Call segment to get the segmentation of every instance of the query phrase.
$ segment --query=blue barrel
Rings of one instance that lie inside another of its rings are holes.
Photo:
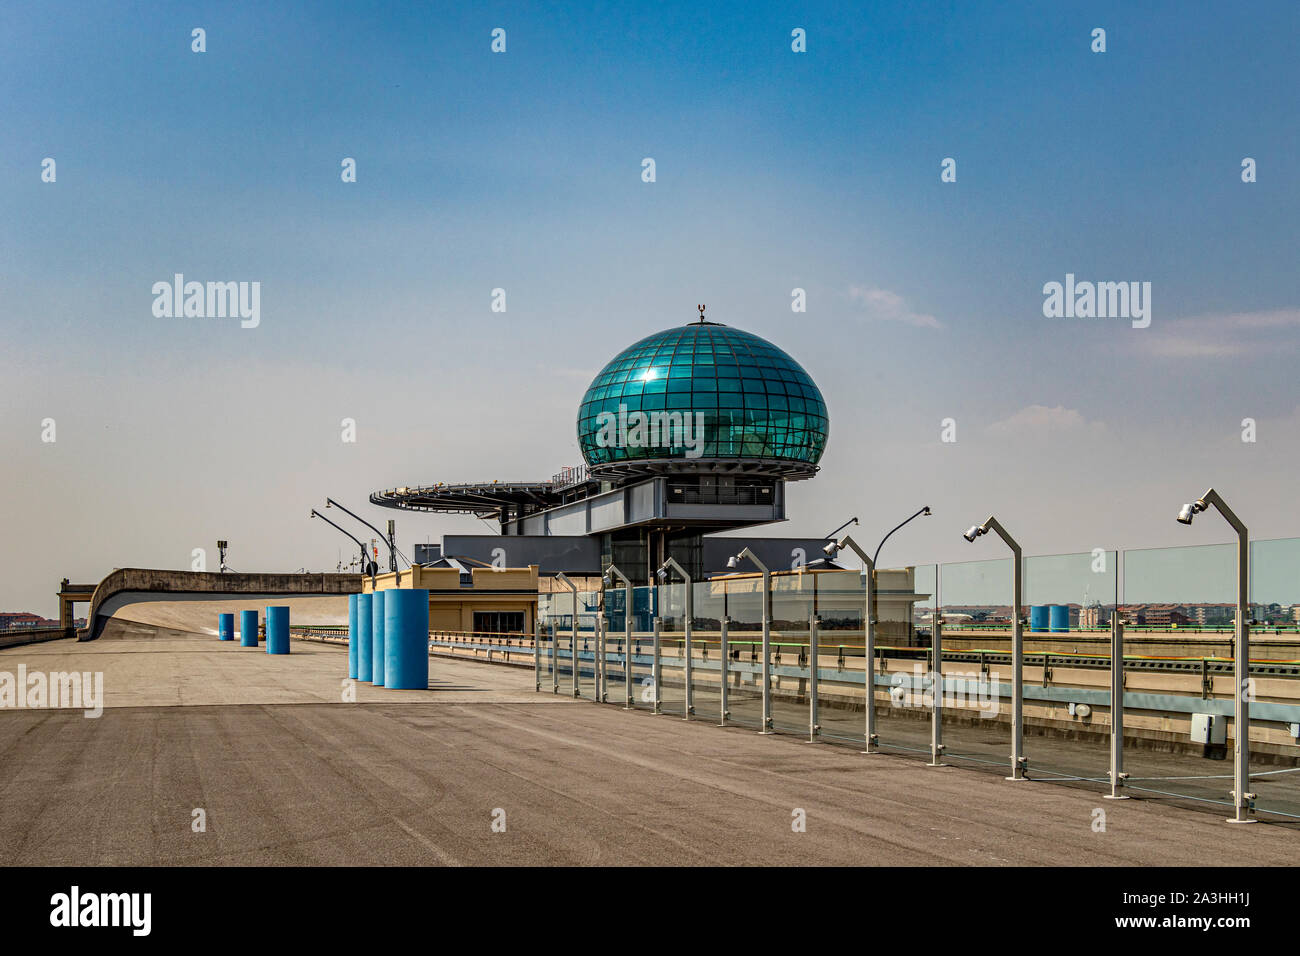
[[[286,655],[290,653],[290,643],[289,628],[290,610],[288,606],[267,606],[265,615],[266,625],[266,653],[271,654],[282,654]]]
[[[1049,606],[1045,605],[1035,605],[1030,607],[1030,632],[1047,632],[1049,629]]]
[[[348,677],[352,679],[357,679],[358,655],[357,606],[359,595],[352,593],[349,597],[348,623],[349,629]]]
[[[233,641],[234,637],[234,613],[221,613],[218,617],[218,622],[219,640],[226,641]]]
[[[242,610],[240,614],[240,647],[257,647],[259,643],[258,636],[258,612],[254,610]]]
[[[372,678],[372,594],[364,593],[357,596],[357,631],[358,635],[357,670],[357,680],[370,682]]]
[[[426,588],[384,591],[385,687],[389,689],[428,689],[429,677],[429,593]]]
[[[386,636],[385,629],[384,608],[388,591],[378,591],[373,594],[371,610],[372,622],[372,674],[371,683],[377,686],[384,686],[385,662],[385,644]]]
[[[1050,629],[1053,633],[1069,631],[1069,607],[1066,605],[1050,605]]]

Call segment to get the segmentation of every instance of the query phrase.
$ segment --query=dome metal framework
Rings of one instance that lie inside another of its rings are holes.
[[[620,352],[598,374],[584,396],[577,417],[579,447],[593,477],[626,478],[640,474],[681,473],[749,474],[794,479],[814,476],[828,439],[829,423],[824,397],[807,372],[788,354],[755,334],[704,320],[651,334]]]

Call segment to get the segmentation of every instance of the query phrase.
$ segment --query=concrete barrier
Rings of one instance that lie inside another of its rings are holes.
[[[361,590],[362,578],[359,574],[322,573],[302,574],[274,573],[193,572],[162,569],[125,568],[113,571],[101,581],[94,591],[87,616],[87,627],[77,632],[78,639],[84,641],[97,639],[107,615],[112,613],[113,598],[126,592],[140,592],[150,597],[135,600],[151,599],[154,594],[160,595],[157,599],[166,600],[168,595],[183,594],[262,594],[290,596],[295,595],[337,595],[357,593]]]
[[[234,613],[222,613],[218,615],[218,636],[220,641],[233,641],[234,637]]]
[[[257,647],[259,643],[258,638],[258,612],[254,610],[242,610],[240,614],[240,647]]]
[[[429,593],[427,589],[399,589],[384,592],[385,674],[384,687],[391,689],[427,689],[429,680],[428,626],[429,622]]]
[[[290,610],[288,606],[268,606],[265,611],[266,631],[266,650],[267,654],[284,655],[290,654],[289,625],[289,614]]]
[[[358,606],[357,624],[358,628],[358,656],[357,679],[369,683],[372,679],[372,608],[373,594],[359,594],[357,598]]]
[[[377,686],[384,686],[385,657],[384,652],[386,634],[385,629],[384,608],[386,596],[390,591],[377,591],[372,594],[372,683]]]

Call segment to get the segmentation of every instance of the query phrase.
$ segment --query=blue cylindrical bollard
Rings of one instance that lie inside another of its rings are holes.
[[[1069,631],[1069,607],[1066,605],[1050,605],[1050,631],[1056,633]]]
[[[373,595],[368,593],[358,594],[357,609],[357,631],[358,635],[357,680],[368,682],[372,680],[372,611]]]
[[[352,679],[357,679],[358,655],[357,606],[359,595],[352,593],[349,597],[349,613],[348,617],[349,631],[348,676]]]
[[[373,594],[372,609],[372,684],[379,686],[384,686],[385,660],[385,643],[386,639],[384,609],[387,591],[378,591]]]
[[[1030,628],[1031,632],[1047,632],[1049,629],[1049,605],[1034,605],[1030,607]]]
[[[226,641],[233,641],[234,637],[234,613],[221,613],[218,617],[218,624],[219,640]]]
[[[385,687],[389,689],[427,689],[429,681],[429,593],[427,589],[389,590],[384,602],[385,630]]]
[[[240,614],[240,647],[257,647],[259,643],[258,638],[258,612],[254,610],[242,610]]]
[[[267,606],[265,615],[266,625],[266,653],[271,654],[282,654],[286,655],[290,653],[290,641],[289,630],[290,608],[286,606]]]

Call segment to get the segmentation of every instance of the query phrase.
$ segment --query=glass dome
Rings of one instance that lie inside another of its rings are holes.
[[[632,463],[699,461],[699,465],[746,463],[745,471],[801,478],[814,474],[827,442],[829,421],[823,397],[808,373],[785,352],[753,334],[712,322],[696,322],[652,334],[620,352],[603,368],[587,390],[579,410],[577,426],[580,449],[593,473],[637,470]]]

